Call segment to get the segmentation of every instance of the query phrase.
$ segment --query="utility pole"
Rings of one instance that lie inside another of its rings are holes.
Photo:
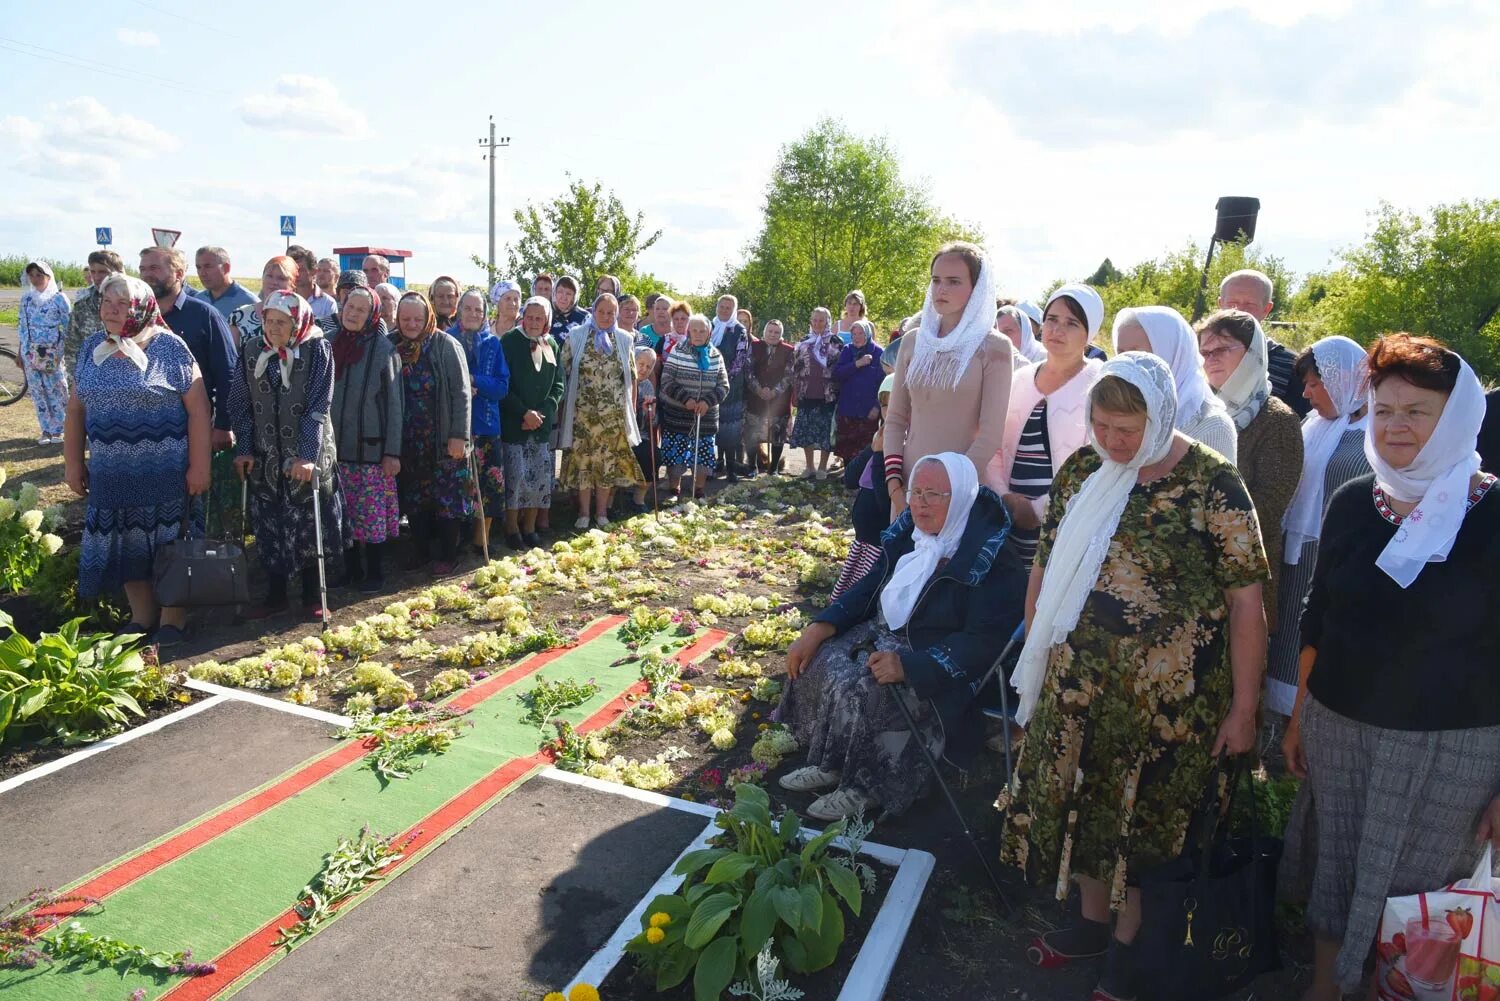
[[[495,177],[495,150],[508,147],[510,143],[509,136],[497,138],[494,117],[489,115],[489,137],[478,139],[479,145],[487,150],[486,157],[489,162],[489,239],[488,258],[489,282],[494,280],[496,261],[495,232],[495,206],[496,200]]]

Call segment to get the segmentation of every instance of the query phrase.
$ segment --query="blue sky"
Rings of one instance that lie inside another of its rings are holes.
[[[425,281],[444,271],[476,281],[468,254],[486,252],[487,169],[477,145],[491,113],[513,145],[501,154],[498,184],[500,243],[513,233],[510,209],[561,191],[565,173],[602,182],[665,234],[641,264],[687,291],[706,287],[756,232],[763,192],[779,149],[827,114],[892,141],[909,177],[925,179],[942,210],[981,225],[1008,290],[1032,296],[1051,279],[1084,277],[1107,254],[1121,267],[1207,235],[1219,194],[1261,197],[1260,243],[1301,273],[1324,266],[1338,248],[1359,240],[1381,199],[1414,209],[1466,197],[1495,197],[1500,158],[1499,4],[1409,0],[1212,0],[1208,2],[1041,0],[826,3],[431,3],[415,6],[164,0],[86,0],[34,18],[9,16],[0,27],[0,251],[82,260],[96,225],[112,225],[121,251],[148,244],[151,225],[183,229],[182,246],[223,243],[246,275],[282,246],[276,216],[295,212],[301,241],[316,251],[371,242],[412,248],[411,277]]]

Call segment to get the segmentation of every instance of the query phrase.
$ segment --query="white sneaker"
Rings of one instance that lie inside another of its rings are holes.
[[[840,779],[840,772],[825,770],[809,765],[791,771],[779,779],[779,785],[786,790],[800,792],[808,792],[835,787]]]
[[[597,528],[604,529],[610,526],[611,522],[607,516],[600,516],[594,521]]]
[[[841,787],[814,801],[809,807],[807,812],[810,817],[827,822],[835,822],[875,804],[875,800],[851,787]]]
[[[577,531],[587,531],[590,526],[590,520],[586,515],[576,520],[574,526]]]
[[[42,434],[37,440],[37,444],[43,446],[53,444],[53,439],[50,435]]]

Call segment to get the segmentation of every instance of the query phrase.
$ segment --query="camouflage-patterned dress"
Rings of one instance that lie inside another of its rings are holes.
[[[1181,852],[1191,814],[1201,799],[1213,766],[1210,749],[1233,696],[1225,591],[1267,580],[1269,573],[1253,505],[1235,467],[1196,442],[1175,468],[1161,478],[1133,490],[1092,592],[1069,639],[1051,650],[1045,684],[1021,748],[1012,793],[1003,793],[995,805],[1007,814],[1001,859],[1023,868],[1038,883],[1055,880],[1059,900],[1066,897],[1073,874],[1096,878],[1111,886],[1114,905],[1119,906],[1133,873],[1176,857]],[[1086,447],[1066,461],[1055,479],[1036,559],[1045,566],[1067,503],[1102,460]]]

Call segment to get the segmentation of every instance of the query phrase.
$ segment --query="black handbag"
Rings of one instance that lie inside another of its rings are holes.
[[[192,501],[190,496],[185,507],[179,537],[156,548],[153,563],[153,587],[156,600],[162,607],[202,607],[244,604],[249,602],[249,576],[244,546],[225,540],[189,537]]]
[[[1216,793],[1220,771],[1216,769],[1206,803],[1182,857],[1141,873],[1142,925],[1133,945],[1139,984],[1152,984],[1151,1001],[1211,1001],[1246,986],[1260,974],[1280,969],[1275,920],[1276,875],[1283,842],[1261,832],[1249,770],[1239,766],[1231,771],[1230,808],[1240,792],[1249,797],[1250,837],[1231,837],[1220,815]]]

